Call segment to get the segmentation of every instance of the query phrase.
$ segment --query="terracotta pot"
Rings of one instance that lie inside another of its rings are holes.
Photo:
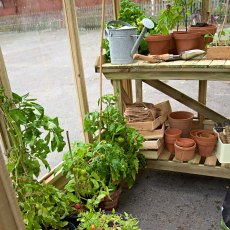
[[[195,141],[193,139],[189,138],[178,138],[177,140],[176,138],[175,144],[176,142],[177,146],[184,147],[192,147],[194,145]]]
[[[197,129],[195,130],[191,130],[190,132],[190,136],[193,140],[197,141],[195,140],[196,134],[197,132],[202,131],[201,129]]]
[[[182,137],[189,137],[189,135],[191,128],[194,115],[193,113],[185,111],[177,111],[169,114],[168,117],[169,124],[171,128],[177,128],[181,130],[182,130],[181,138]]]
[[[176,140],[176,139],[180,137],[182,133],[182,130],[175,128],[168,128],[165,132],[165,145],[167,149],[170,153],[174,153],[175,151],[174,144]]]
[[[177,160],[184,161],[188,161],[193,159],[195,154],[196,143],[194,142],[193,146],[189,147],[182,147],[177,145],[175,141],[174,148],[175,146],[175,156]]]
[[[118,202],[120,195],[122,191],[122,187],[120,186],[118,186],[118,189],[111,194],[110,197],[107,196],[100,202],[99,207],[101,209],[107,211],[111,211],[117,207]]]
[[[210,24],[210,25],[205,26],[201,27],[195,26],[191,26],[188,31],[191,32],[198,32],[202,34],[204,38],[204,44],[206,48],[207,44],[211,43],[213,41],[213,37],[216,32],[217,28],[215,25]],[[205,37],[205,35],[209,35],[209,37]]]
[[[217,140],[217,134],[215,132],[207,130],[202,130],[197,132],[195,137],[197,145],[198,145],[198,150],[200,155],[206,157],[211,156],[215,147]]]
[[[165,35],[158,34],[154,35],[150,35],[146,37],[145,38],[147,42],[148,46],[149,52],[151,55],[157,55],[164,54],[168,53],[170,42],[171,38],[172,39],[171,35]]]
[[[216,143],[218,135],[217,137],[217,133],[213,132],[215,131],[206,130],[202,130],[197,132],[196,133],[195,139],[197,140],[198,139],[203,141],[212,142]]]
[[[199,140],[195,141],[197,142],[199,154],[202,156],[206,157],[211,156],[215,147],[215,143],[211,142],[210,143],[205,141]]]
[[[177,55],[178,54],[175,41],[173,34],[174,33],[169,34],[171,35],[171,40],[170,41],[168,53],[170,54],[174,54]]]
[[[182,52],[187,50],[198,49],[200,48],[200,43],[201,35],[200,33],[196,33],[184,32],[182,33],[173,33],[174,38],[176,43],[176,46],[178,54],[180,54]]]

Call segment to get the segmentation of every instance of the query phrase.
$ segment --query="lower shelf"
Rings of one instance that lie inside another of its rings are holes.
[[[230,179],[230,164],[223,164],[219,163],[219,162],[215,155],[213,155],[209,157],[202,157],[198,154],[196,154],[193,160],[186,162],[176,160],[175,155],[170,153],[166,150],[165,150],[155,159],[147,159],[147,167],[153,169],[163,170],[170,171],[186,173],[201,175]]]

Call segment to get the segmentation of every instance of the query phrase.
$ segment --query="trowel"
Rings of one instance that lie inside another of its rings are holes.
[[[205,52],[204,50],[194,49],[193,50],[183,51],[181,54],[177,55],[170,54],[154,55],[149,55],[147,56],[139,54],[135,54],[133,55],[133,59],[137,60],[141,60],[146,61],[151,63],[155,63],[163,61],[167,61],[182,60],[188,60],[201,55],[204,54],[205,54]]]

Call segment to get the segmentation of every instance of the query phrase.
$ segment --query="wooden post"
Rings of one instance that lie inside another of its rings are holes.
[[[202,0],[202,9],[201,18],[202,22],[207,22],[210,16],[209,13],[210,15],[209,8],[209,0]]]
[[[10,98],[12,97],[12,93],[8,77],[4,61],[1,49],[0,50],[0,87],[3,87],[5,95]],[[0,143],[2,144],[4,153],[5,154],[7,155],[8,151],[9,150],[11,146],[10,141],[6,128],[5,120],[4,119],[3,114],[0,113]]]
[[[74,0],[63,0],[63,7],[65,14],[66,25],[69,38],[70,48],[72,58],[74,74],[75,83],[77,91],[78,104],[80,109],[81,120],[82,124],[82,130],[84,130],[83,121],[85,114],[89,112],[88,105],[87,94],[86,89],[82,60],[78,30],[78,26],[76,9]],[[87,143],[90,141],[90,136],[86,133],[84,133],[84,138]]]
[[[122,82],[121,83],[123,88],[128,96],[130,101],[133,102],[132,89],[132,85],[131,80],[122,80]],[[114,19],[117,20],[119,16],[120,4],[120,0],[113,0],[113,11]]]
[[[115,20],[117,20],[119,16],[120,2],[120,0],[112,0],[113,6],[113,16]]]
[[[205,80],[200,80],[199,83],[199,89],[198,100],[201,104],[206,105],[207,88],[207,81]],[[200,114],[198,114],[199,126],[199,128],[203,128],[203,122],[205,119],[205,117]]]
[[[20,211],[18,205],[15,192],[14,190],[10,179],[5,165],[4,157],[0,148],[0,201],[0,229],[3,230],[25,230],[25,228]]]

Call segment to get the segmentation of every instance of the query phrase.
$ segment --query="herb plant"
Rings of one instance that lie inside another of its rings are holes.
[[[110,213],[106,213],[102,211],[94,212],[84,212],[79,215],[80,224],[78,227],[79,230],[88,229],[97,229],[110,230],[108,229],[119,230],[121,229],[126,230],[139,230],[138,224],[138,220],[130,215],[126,213],[123,215],[116,213],[114,210]]]

